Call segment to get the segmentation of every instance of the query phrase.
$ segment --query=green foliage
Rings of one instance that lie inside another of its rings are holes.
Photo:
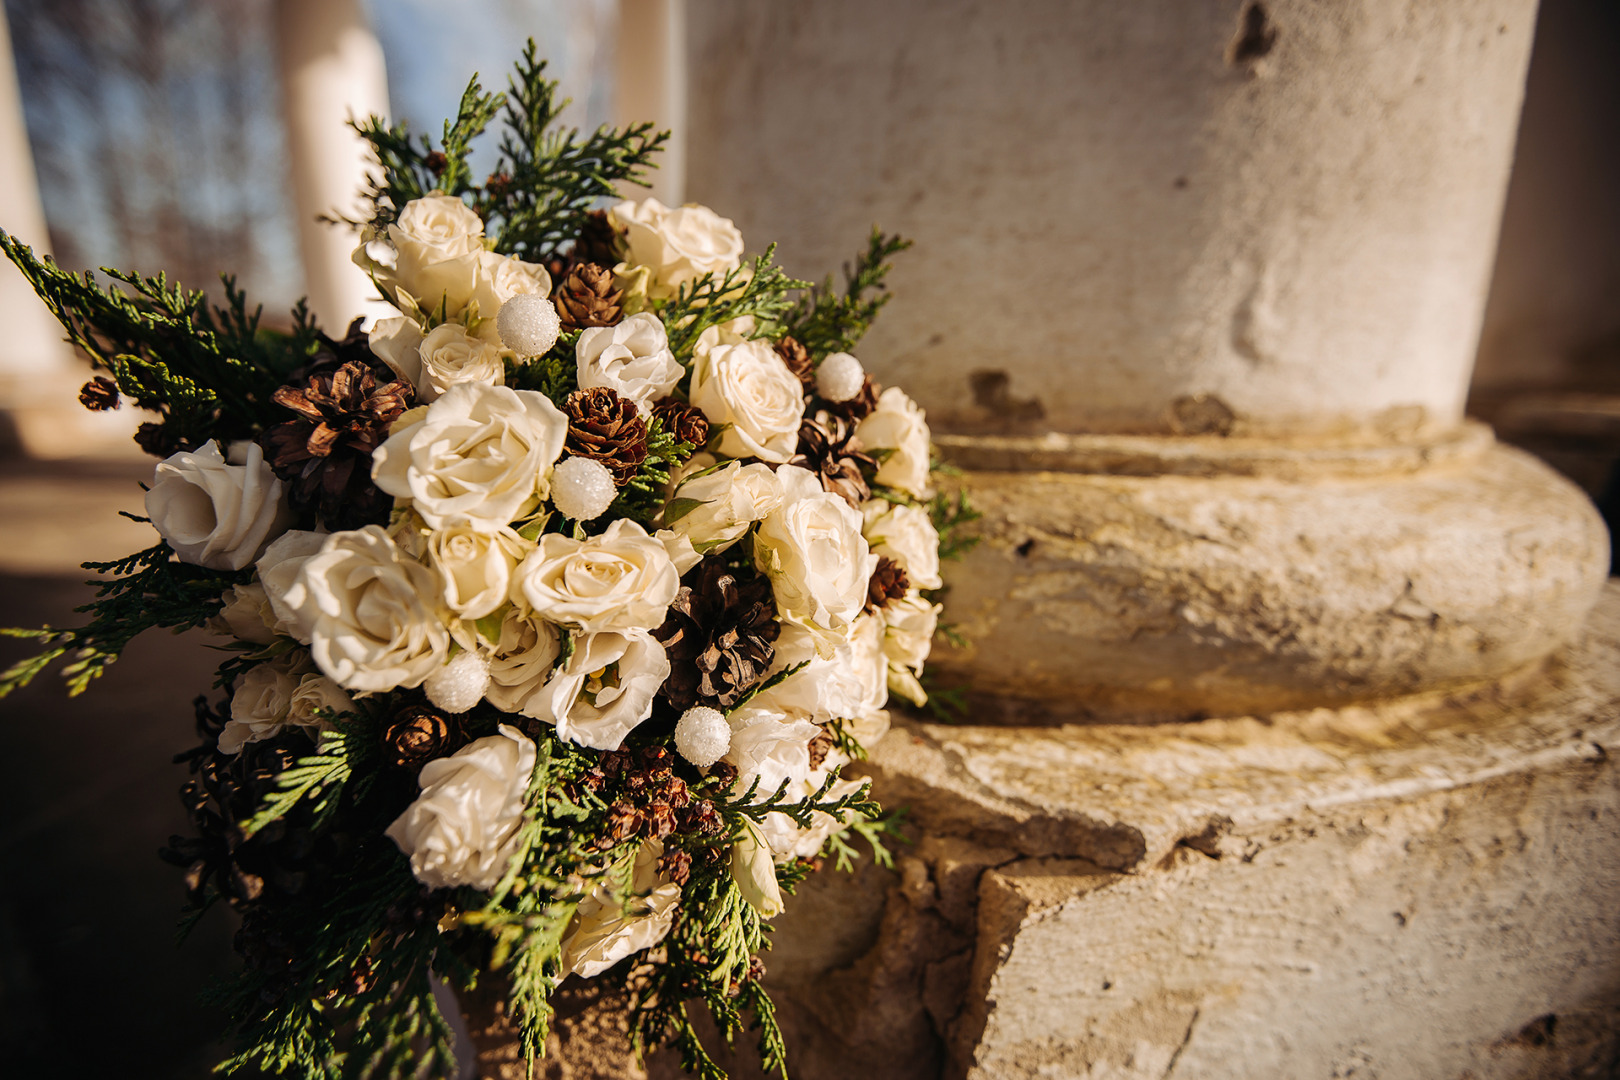
[[[75,610],[93,613],[87,625],[74,629],[0,630],[4,636],[38,639],[45,647],[37,656],[18,662],[0,674],[0,697],[26,685],[54,661],[71,653],[73,657],[63,671],[70,696],[79,695],[116,660],[128,643],[145,630],[160,627],[179,631],[203,625],[221,610],[221,594],[232,585],[248,582],[252,571],[216,571],[176,561],[166,543],[111,562],[83,564],[86,569],[113,576],[98,582],[95,600]]]
[[[603,528],[619,517],[627,517],[649,527],[656,514],[663,508],[664,494],[674,469],[691,457],[696,448],[663,429],[661,417],[653,416],[647,420],[647,454],[636,475],[620,489],[608,512],[595,522]]]
[[[341,729],[323,734],[318,752],[300,759],[277,777],[277,789],[268,796],[260,810],[241,827],[244,835],[251,837],[265,827],[283,818],[300,802],[309,800],[314,818],[312,826],[318,828],[335,811],[344,786],[354,775],[353,757],[359,742]]]
[[[680,287],[676,295],[659,305],[659,315],[667,329],[670,348],[676,358],[684,363],[690,360],[699,337],[709,328],[749,315],[757,320],[756,336],[768,336],[795,305],[788,293],[810,287],[809,283],[793,279],[773,263],[776,244],[771,244],[763,255],[718,277],[712,272]]]
[[[295,331],[287,336],[260,328],[261,309],[250,309],[232,277],[223,277],[225,305],[211,306],[205,293],[170,284],[164,275],[146,277],[110,269],[102,271],[119,283],[102,288],[88,272],[78,276],[38,257],[12,236],[0,231],[0,250],[13,262],[67,332],[67,339],[89,357],[92,366],[108,373],[134,405],[162,414],[160,445],[195,447],[210,438],[230,440],[250,437],[281,418],[269,397],[291,371],[303,364],[315,343],[316,328],[302,305],[294,314]]]
[[[836,287],[832,275],[801,298],[791,316],[785,320],[787,330],[818,360],[834,352],[852,352],[890,298],[885,280],[890,268],[889,261],[894,255],[910,247],[910,241],[874,228],[865,251],[844,268],[845,283],[841,291]]]

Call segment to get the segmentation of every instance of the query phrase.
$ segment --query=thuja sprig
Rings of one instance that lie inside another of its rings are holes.
[[[890,298],[886,283],[892,257],[911,246],[912,241],[874,228],[865,251],[843,269],[845,281],[842,291],[836,287],[832,275],[801,297],[795,310],[785,321],[788,330],[817,360],[835,352],[852,351]]]
[[[112,576],[96,582],[96,599],[74,610],[93,614],[86,626],[68,629],[0,629],[4,636],[38,639],[45,646],[36,656],[17,662],[0,675],[0,698],[26,685],[54,661],[73,654],[62,672],[70,696],[78,696],[116,660],[131,640],[150,628],[169,628],[179,631],[202,626],[222,609],[222,593],[231,586],[248,582],[253,571],[217,571],[176,561],[166,542],[114,561],[82,564],[85,569]]]
[[[597,520],[597,524],[604,526],[620,518],[630,518],[646,527],[663,507],[665,490],[670,480],[672,471],[691,457],[696,448],[691,444],[677,439],[673,433],[664,430],[662,418],[654,415],[647,420],[646,456],[635,475],[620,490],[608,512]]]
[[[562,129],[555,122],[569,100],[557,98],[558,82],[545,78],[545,65],[532,38],[527,44],[504,97],[504,128],[495,184],[489,184],[474,205],[486,222],[496,221],[491,233],[496,251],[539,263],[579,237],[588,214],[599,200],[614,197],[620,181],[639,182],[669,135],[648,122],[618,129],[603,126],[583,139],[577,129]]]
[[[209,438],[249,438],[278,417],[270,396],[292,370],[304,363],[315,342],[315,328],[304,308],[296,312],[292,335],[274,334],[259,327],[260,308],[251,308],[231,277],[223,277],[225,304],[212,306],[205,293],[170,283],[164,274],[150,277],[104,268],[115,284],[102,288],[90,273],[75,274],[33,254],[29,247],[0,231],[0,251],[13,262],[66,331],[68,340],[87,355],[93,367],[107,372],[135,406],[162,414],[161,431],[149,444],[164,447],[194,447]]]
[[[475,191],[468,159],[473,141],[483,132],[505,102],[504,94],[484,92],[476,75],[463,92],[456,118],[445,122],[440,147],[436,150],[428,135],[413,136],[403,121],[391,125],[377,115],[350,123],[354,130],[371,145],[379,164],[363,194],[371,208],[367,220],[338,219],[348,224],[379,227],[392,223],[406,204],[436,191],[456,196]]]
[[[690,360],[699,337],[709,328],[746,316],[757,319],[757,334],[767,334],[795,305],[790,293],[809,288],[811,284],[790,277],[773,262],[776,246],[773,242],[763,254],[718,276],[712,272],[681,286],[675,295],[660,305],[659,314],[667,329],[670,349],[676,358],[684,363]]]

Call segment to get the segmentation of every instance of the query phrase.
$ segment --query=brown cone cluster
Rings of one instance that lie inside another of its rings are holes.
[[[622,291],[615,287],[613,274],[610,270],[597,263],[582,263],[573,267],[554,292],[553,299],[564,332],[587,328],[613,326],[624,318],[621,306]]]
[[[775,344],[774,348],[789,369],[800,381],[806,393],[813,393],[815,386],[815,378],[811,356],[806,347],[790,335],[784,335]]]
[[[679,711],[699,704],[723,710],[735,705],[747,691],[763,680],[774,658],[774,643],[780,632],[773,592],[768,579],[754,571],[730,568],[721,555],[709,555],[688,576],[669,609],[664,624],[652,633],[663,644],[672,669],[660,692]]]
[[[334,367],[317,370],[299,383],[278,388],[272,400],[296,413],[296,418],[267,429],[258,439],[274,472],[288,484],[294,505],[314,509],[320,521],[332,529],[349,529],[386,519],[393,502],[371,482],[371,453],[387,438],[389,426],[414,402],[414,389],[404,380],[384,381],[379,370],[364,360],[347,360]]]
[[[659,419],[662,430],[672,434],[677,440],[701,449],[707,442],[710,432],[710,425],[706,416],[697,407],[673,398],[664,398],[654,404],[653,409],[654,415]]]
[[[712,837],[725,829],[724,820],[709,800],[694,798],[684,780],[673,772],[674,756],[663,746],[605,752],[596,767],[582,778],[582,783],[609,804],[608,835],[597,840],[598,846],[606,848],[634,837],[661,839],[678,832]]]
[[[588,214],[578,239],[571,253],[571,259],[575,264],[594,263],[602,267],[611,268],[623,259],[619,234],[606,211],[598,210]]]
[[[829,402],[821,401],[820,405],[831,414],[848,421],[852,424],[857,424],[868,416],[875,410],[881,387],[867,375],[864,380],[861,391],[853,398],[842,402]]]
[[[88,410],[98,412],[119,408],[120,400],[116,384],[112,379],[104,376],[98,376],[84,384],[79,393],[79,401]]]
[[[636,404],[610,388],[595,387],[573,391],[565,401],[563,410],[569,419],[569,429],[564,448],[571,454],[596,460],[608,468],[618,486],[623,486],[635,477],[647,455],[647,430]]]
[[[895,560],[886,555],[880,555],[878,563],[869,581],[867,610],[878,610],[904,598],[910,587],[907,573]]]
[[[460,728],[454,717],[446,717],[431,707],[414,705],[401,710],[385,729],[382,738],[385,756],[393,764],[401,768],[418,769],[431,760],[451,754],[463,740]]]
[[[867,473],[876,471],[877,462],[864,452],[859,441],[854,435],[855,424],[845,417],[823,411],[801,422],[796,453],[789,463],[805,468],[818,475],[825,490],[840,496],[856,509],[870,497],[870,488],[865,478]]]

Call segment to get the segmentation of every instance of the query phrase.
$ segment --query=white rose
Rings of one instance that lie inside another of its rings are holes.
[[[939,570],[939,538],[927,510],[915,506],[892,504],[880,499],[873,499],[862,505],[865,526],[863,531],[874,553],[888,556],[903,568],[912,587],[923,589],[937,589],[943,585]]]
[[[430,532],[426,545],[427,559],[439,573],[443,582],[444,604],[464,619],[477,620],[489,615],[506,602],[510,589],[513,572],[535,545],[505,526],[487,532],[460,521]]]
[[[876,483],[902,490],[918,498],[927,498],[930,493],[929,472],[930,468],[931,436],[923,410],[897,387],[889,387],[880,395],[875,410],[857,425],[856,436],[867,450],[888,450],[875,475]]]
[[[889,662],[889,681],[890,689],[918,705],[926,703],[926,696],[918,679],[930,650],[941,606],[928,603],[914,589],[907,596],[884,609],[883,650]]]
[[[861,533],[861,516],[839,496],[823,491],[815,474],[795,466],[782,466],[776,471],[784,492],[784,504],[761,521],[754,539],[754,563],[770,577],[779,611],[785,619],[800,623],[817,633],[819,651],[828,656],[834,643],[844,636],[866,603],[869,580],[876,561]]]
[[[505,366],[498,347],[471,335],[458,323],[444,323],[427,334],[418,347],[421,370],[417,388],[419,401],[426,403],[434,401],[454,384],[473,382],[496,386],[504,383]]]
[[[755,340],[717,345],[693,361],[690,401],[715,425],[727,425],[720,437],[718,452],[730,457],[756,457],[766,462],[787,462],[797,450],[798,430],[804,415],[803,386],[778,354],[764,341]]]
[[[439,615],[440,576],[399,549],[380,526],[370,525],[360,530],[336,533],[326,538],[320,552],[304,561],[283,600],[294,613],[296,637],[310,642],[316,664],[329,677],[349,690],[371,692],[416,686],[448,660],[449,634]]]
[[[423,334],[415,320],[404,317],[394,317],[377,321],[368,334],[368,342],[372,353],[385,362],[397,377],[418,388],[422,383],[422,361],[419,350],[423,340]]]
[[[514,256],[508,256],[481,250],[478,254],[478,276],[472,300],[477,301],[480,336],[498,340],[494,321],[501,306],[515,295],[525,294],[550,295],[552,288],[550,275],[544,267],[538,264],[526,262]]]
[[[421,882],[435,889],[465,885],[486,891],[494,889],[509,868],[524,807],[524,798],[537,757],[535,744],[515,728],[501,724],[498,735],[478,739],[451,756],[430,762],[419,772],[420,796],[385,832],[410,859],[412,872]]]
[[[780,507],[784,498],[781,484],[772,470],[761,462],[744,466],[738,461],[730,461],[719,469],[684,481],[666,505],[663,519],[669,528],[688,537],[697,551],[704,553],[724,550],[743,537],[752,525]]]
[[[386,232],[398,256],[398,267],[403,270],[482,251],[484,225],[479,216],[457,197],[445,194],[434,194],[408,202]]]
[[[429,527],[440,528],[459,516],[492,531],[533,511],[549,491],[549,475],[566,439],[568,420],[543,394],[476,383],[455,384],[428,407],[408,411],[373,455],[373,477],[379,488],[398,499],[407,499]]]
[[[536,550],[519,566],[514,585],[514,600],[520,596],[534,612],[552,622],[576,627],[587,633],[655,628],[660,625],[679,588],[679,575],[665,546],[634,521],[619,518],[601,535],[578,541],[555,533],[543,535]]]
[[[812,771],[809,756],[809,744],[820,732],[820,728],[807,720],[791,718],[773,709],[757,706],[752,701],[728,715],[727,720],[732,729],[731,747],[723,759],[739,769],[734,789],[739,798],[758,780],[753,801],[765,801],[785,784],[796,784],[806,779]]]
[[[639,203],[625,201],[611,208],[611,217],[626,230],[629,264],[649,270],[647,295],[654,300],[674,296],[680,287],[713,272],[717,278],[740,265],[743,249],[742,236],[730,220],[722,218],[706,207],[694,204],[672,209],[651,198]]]
[[[731,873],[744,899],[764,918],[773,918],[784,910],[784,906],[770,846],[758,827],[750,820],[744,818],[742,834],[733,846]],[[773,814],[769,817],[785,816]]]
[[[210,620],[209,629],[217,633],[255,644],[269,644],[275,640],[277,619],[263,585],[256,581],[245,585],[232,586],[221,596],[224,604],[218,616]]]
[[[665,547],[678,575],[682,575],[701,561],[703,556],[696,550],[687,536],[672,530],[660,529],[652,535]]]
[[[286,598],[306,560],[320,551],[329,534],[321,532],[290,530],[269,545],[256,564],[256,570],[275,618],[272,628],[276,633],[293,637],[307,645],[310,641],[298,631],[296,611]]]
[[[326,713],[338,715],[354,709],[353,699],[336,682],[316,672],[310,672],[301,676],[297,687],[292,695],[288,712],[288,723],[313,728],[321,728],[327,721],[319,714]]]
[[[606,387],[635,402],[643,415],[649,414],[652,402],[668,395],[686,372],[670,351],[664,325],[655,314],[642,313],[630,316],[612,327],[595,327],[583,330],[576,344],[577,381],[580,388]]]
[[[751,339],[757,330],[757,320],[752,316],[742,316],[709,327],[701,333],[693,346],[693,358],[702,357],[716,346],[738,344]]]
[[[240,570],[257,559],[269,541],[284,531],[292,519],[283,497],[283,483],[274,476],[258,444],[247,444],[243,464],[230,464],[212,440],[193,451],[179,451],[156,466],[153,484],[145,496],[146,513],[153,525],[181,561],[218,570]]]
[[[665,846],[657,839],[643,840],[634,855],[620,860],[603,876],[580,903],[562,940],[560,961],[563,972],[589,978],[601,973],[630,955],[654,947],[669,933],[680,902],[681,888],[662,874],[657,867]]]
[[[521,712],[548,681],[560,650],[558,630],[548,623],[523,617],[516,607],[507,607],[500,623],[498,635],[492,642],[478,644],[464,643],[468,647],[475,647],[488,660],[490,680],[484,698],[503,712]]]
[[[888,697],[888,662],[882,648],[882,622],[869,614],[862,614],[855,622],[848,637],[836,644],[828,658],[817,655],[814,635],[803,627],[785,623],[777,640],[770,676],[804,662],[805,667],[754,697],[749,703],[821,724],[837,719],[848,725],[860,723],[865,731],[887,727],[887,715],[882,713]]]
[[[271,737],[286,725],[293,695],[302,675],[310,671],[309,655],[301,649],[293,651],[251,668],[236,681],[231,698],[231,717],[220,734],[218,745],[222,752],[235,754],[246,744]]]
[[[522,709],[523,714],[555,724],[559,738],[600,750],[618,750],[628,733],[651,715],[655,694],[671,671],[663,646],[644,629],[622,633],[606,632],[582,635],[576,639],[574,652],[538,693],[531,696]]]

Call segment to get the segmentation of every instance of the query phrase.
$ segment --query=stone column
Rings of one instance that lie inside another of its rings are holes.
[[[960,1],[942,4],[707,5],[692,15],[688,193],[729,213],[755,242],[778,237],[786,266],[815,277],[838,263],[874,220],[918,240],[894,273],[895,300],[861,350],[873,373],[902,385],[929,410],[942,450],[976,475],[988,538],[953,581],[951,612],[974,646],[939,662],[994,703],[1074,715],[1185,715],[1349,702],[1496,676],[1543,657],[1573,634],[1604,576],[1603,530],[1586,501],[1536,463],[1493,445],[1488,431],[1461,421],[1534,28],[1534,0],[1456,6],[1376,0],[1169,5]]]
[[[386,311],[368,277],[350,260],[358,238],[349,228],[320,222],[321,216],[361,216],[358,196],[373,161],[368,147],[345,121],[390,113],[383,52],[369,25],[361,0],[276,0],[274,14],[279,75],[281,79],[289,165],[309,302],[319,322],[330,333],[340,335],[352,319],[361,315],[375,316]]]
[[[1616,590],[1582,631],[1604,584],[1608,539],[1592,507],[1570,484],[1462,417],[1533,32],[1535,0],[1430,5],[1399,0],[1235,0],[1197,5],[1076,0],[827,0],[808,6],[712,0],[689,12],[688,196],[731,215],[755,245],[776,239],[788,269],[814,278],[852,253],[873,221],[918,241],[893,274],[895,300],[859,352],[870,371],[915,395],[985,514],[984,541],[951,576],[947,612],[973,644],[936,662],[976,692],[966,726],[901,719],[869,763],[881,798],[912,807],[917,839],[894,874],[866,870],[854,885],[815,878],[783,920],[769,964],[802,1076],[1458,1076],[1572,1075],[1616,1058],[1620,878],[1607,856],[1619,833]]]

